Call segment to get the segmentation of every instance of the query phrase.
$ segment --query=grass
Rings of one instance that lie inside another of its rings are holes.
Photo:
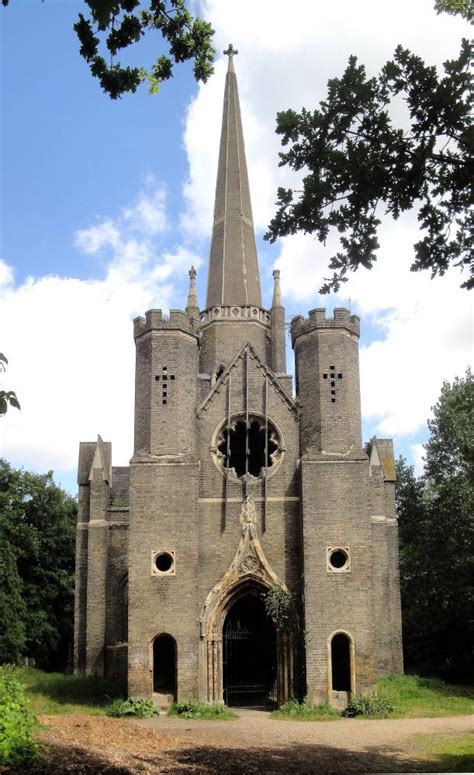
[[[57,673],[47,673],[37,669],[29,668],[17,668],[16,674],[18,678],[25,687],[29,710],[35,714],[54,715],[73,713],[78,713],[98,715],[105,713],[105,707],[114,699],[121,696],[116,682],[90,676],[76,676]]]
[[[295,700],[289,700],[277,710],[273,711],[271,715],[272,719],[307,721],[333,721],[341,717],[341,713],[327,703],[317,705],[304,701],[302,704]]]
[[[213,703],[209,705],[203,704],[192,698],[182,702],[173,703],[168,712],[168,715],[177,716],[187,719],[220,720],[229,720],[239,718],[238,714],[230,710],[227,706],[222,703]]]
[[[398,675],[380,679],[377,683],[377,696],[372,700],[382,705],[387,709],[386,713],[371,713],[355,716],[359,719],[381,717],[395,718],[440,717],[474,714],[474,687],[450,685],[438,679],[424,678],[414,675]],[[335,720],[343,715],[327,704],[313,705],[309,702],[299,703],[294,700],[290,700],[273,713],[271,718],[291,720],[320,721]],[[354,698],[361,703],[368,698]],[[392,705],[393,713],[389,710]]]
[[[377,683],[377,690],[378,696],[393,705],[395,709],[391,717],[396,718],[435,717],[474,714],[474,687],[450,685],[438,679],[430,678],[424,678],[414,675],[406,675],[404,676],[393,676],[381,679]]]
[[[442,772],[470,772],[474,772],[474,734],[447,734],[434,737],[431,735],[418,735],[415,739],[415,745],[421,748],[433,763],[437,771]]]

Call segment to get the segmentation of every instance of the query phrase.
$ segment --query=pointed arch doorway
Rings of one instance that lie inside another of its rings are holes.
[[[224,621],[222,635],[223,655],[223,698],[226,705],[231,706],[248,707],[265,706],[277,701],[277,642],[275,628],[272,621],[266,614],[264,604],[261,597],[247,593],[240,597],[229,609]]]

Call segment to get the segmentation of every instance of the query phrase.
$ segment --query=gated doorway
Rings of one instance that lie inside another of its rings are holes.
[[[267,617],[263,602],[256,596],[247,594],[237,600],[226,616],[223,628],[223,679],[224,701],[229,706],[261,706],[270,704],[276,701],[277,654],[275,629],[271,620]]]

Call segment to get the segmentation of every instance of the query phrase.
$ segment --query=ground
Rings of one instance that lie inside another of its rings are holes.
[[[153,773],[161,775],[284,775],[339,775],[343,773],[463,771],[460,758],[441,759],[435,755],[433,743],[447,738],[462,741],[465,750],[470,735],[471,751],[474,743],[474,716],[383,720],[365,720],[343,719],[330,722],[300,722],[275,720],[263,711],[239,710],[240,719],[232,721],[198,721],[162,715],[158,718],[144,721],[119,720],[105,717],[84,715],[42,716],[40,721],[49,727],[41,733],[41,739],[50,746],[47,765],[16,771],[40,775],[91,774],[122,775]]]

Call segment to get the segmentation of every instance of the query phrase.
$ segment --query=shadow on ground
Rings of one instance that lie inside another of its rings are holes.
[[[327,746],[299,744],[278,748],[257,749],[221,748],[202,746],[184,748],[157,753],[131,754],[120,750],[101,752],[80,746],[56,744],[49,749],[43,763],[28,768],[29,775],[64,775],[72,773],[78,775],[135,775],[152,772],[157,775],[249,775],[340,775],[347,773],[392,773],[445,771],[440,761],[401,758],[399,752],[388,749],[373,749],[365,752],[355,751],[345,751]],[[451,772],[469,772],[462,768],[462,756],[458,762],[451,762]],[[26,770],[19,768],[0,768],[0,773],[24,774]]]

